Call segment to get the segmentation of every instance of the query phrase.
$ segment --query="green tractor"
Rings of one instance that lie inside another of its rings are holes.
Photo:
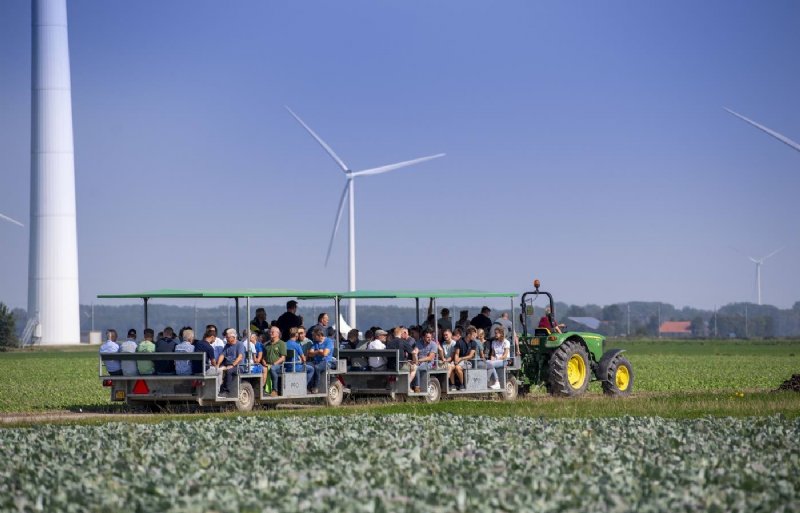
[[[555,319],[555,307],[553,296],[547,292],[539,290],[540,281],[534,280],[534,291],[522,293],[520,318],[523,330],[519,342],[522,359],[522,372],[526,386],[545,385],[550,394],[571,397],[582,395],[586,390],[590,381],[597,380],[601,382],[603,391],[607,395],[626,396],[631,393],[634,382],[634,372],[631,364],[620,349],[605,350],[605,338],[599,334],[584,332],[561,331],[562,325],[558,325]],[[549,299],[549,307],[541,321],[536,321],[533,303],[541,294]]]

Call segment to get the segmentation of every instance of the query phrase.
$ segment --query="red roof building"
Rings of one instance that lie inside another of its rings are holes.
[[[661,324],[659,328],[659,333],[663,335],[678,336],[691,336],[692,334],[690,321],[668,321]]]

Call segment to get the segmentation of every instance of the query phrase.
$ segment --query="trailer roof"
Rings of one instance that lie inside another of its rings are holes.
[[[281,289],[189,289],[160,289],[135,293],[113,294],[99,294],[97,298],[238,298],[278,298],[295,297],[303,299],[323,298],[333,298],[338,294],[329,292]]]
[[[491,292],[471,289],[431,290],[363,290],[339,292],[314,291],[283,289],[217,289],[213,290],[193,289],[160,289],[135,293],[113,294],[99,294],[97,298],[249,298],[278,298],[295,297],[299,299],[325,299],[339,297],[345,299],[353,298],[360,299],[424,298],[476,298],[515,297],[518,293],[500,292]]]
[[[501,297],[515,297],[518,293],[498,292],[493,292],[470,289],[444,289],[442,290],[359,290],[351,292],[343,292],[338,295],[342,298],[369,299],[410,298],[478,298]]]

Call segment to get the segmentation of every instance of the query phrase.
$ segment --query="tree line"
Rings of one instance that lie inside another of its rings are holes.
[[[636,301],[602,306],[592,304],[580,306],[556,302],[556,312],[558,320],[567,324],[568,329],[583,331],[595,331],[607,336],[656,337],[660,323],[668,321],[690,321],[692,336],[700,338],[763,338],[800,336],[800,300],[791,309],[780,309],[773,306],[748,303],[732,303],[713,311],[689,307],[677,308],[667,303]],[[219,328],[236,327],[236,312],[233,306],[221,306],[206,308],[157,304],[149,309],[149,326],[159,331],[169,325],[177,330],[184,326],[202,329],[208,324],[214,324]],[[89,330],[103,331],[113,327],[121,333],[132,327],[141,333],[144,322],[142,305],[132,304],[119,306],[99,305],[80,305],[82,340],[87,340]],[[389,305],[385,306],[359,304],[359,325],[363,329],[373,326],[387,327],[416,324],[417,314],[414,307]],[[0,347],[16,347],[27,322],[26,310],[18,308],[12,310],[0,302]],[[320,306],[305,307],[301,304],[300,312],[307,328],[316,323],[317,316],[324,311],[332,314],[332,308]],[[569,320],[570,317],[592,317],[602,321],[598,329],[591,329]],[[266,306],[269,320],[276,319],[284,310],[282,305],[260,305],[253,303],[251,307],[251,317],[258,306]],[[478,312],[479,308],[452,306],[450,315],[457,320],[459,310],[468,309],[471,317]],[[240,329],[246,328],[249,320],[244,305],[239,306]],[[420,321],[424,321],[428,306],[420,310]],[[544,305],[536,305],[536,315],[542,315]],[[500,315],[504,310],[497,310],[492,313],[493,318]],[[519,330],[520,320],[514,319]]]

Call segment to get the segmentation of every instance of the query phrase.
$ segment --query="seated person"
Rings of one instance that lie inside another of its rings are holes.
[[[243,361],[244,355],[244,351],[243,344],[238,342],[236,330],[232,328],[225,329],[226,345],[217,360],[217,366],[223,374],[223,382],[219,392],[222,395],[231,394],[233,381],[238,374],[238,366]]]
[[[264,368],[269,370],[272,382],[272,389],[270,396],[275,397],[279,395],[277,390],[280,390],[280,377],[287,354],[287,347],[285,342],[281,338],[281,330],[276,326],[272,326],[268,331],[270,338],[269,342],[264,349],[264,354],[262,360],[265,363]]]
[[[136,339],[136,329],[129,329],[127,338],[120,346],[119,353],[135,353],[138,346]],[[121,364],[123,375],[128,376],[134,376],[138,374],[136,361],[130,360],[123,360]]]
[[[433,329],[427,329],[423,331],[422,338],[416,343],[417,355],[417,372],[411,384],[415,393],[420,393],[420,375],[426,372],[434,367],[439,348],[438,343],[433,339]]]
[[[450,384],[455,386],[455,382],[454,378],[458,378],[459,383],[463,382],[463,372],[462,368],[454,364],[454,360],[455,350],[457,343],[453,338],[451,329],[446,329],[442,331],[443,341],[440,348],[440,360],[447,370],[447,377]]]
[[[215,350],[212,344],[213,344],[216,338],[216,332],[207,328],[202,339],[195,341],[194,346],[194,352],[202,352],[206,354],[205,361],[205,369],[203,366],[203,360],[192,360],[192,374],[203,374],[204,370],[208,374],[213,375],[217,373],[217,370],[215,356]]]
[[[538,328],[545,328],[550,330],[551,332],[562,333],[562,329],[566,326],[563,324],[557,324],[551,311],[550,307],[546,307],[545,311],[545,315],[540,319],[539,323]]]
[[[510,356],[511,343],[505,337],[505,329],[501,326],[494,327],[494,338],[490,345],[489,356],[486,361],[488,376],[488,382],[492,384],[488,387],[496,390],[501,389],[496,369],[505,367]]]
[[[409,338],[409,333],[408,329],[402,326],[398,326],[393,331],[393,338],[386,344],[386,348],[398,351],[399,361],[392,357],[387,358],[387,368],[394,370],[396,368],[402,371],[409,371],[409,380],[413,382],[416,372],[416,366],[415,362],[416,358],[417,350]]]
[[[473,361],[478,353],[477,334],[478,330],[473,326],[468,326],[465,337],[457,342],[454,355],[454,364],[464,370],[473,368]],[[462,390],[466,388],[464,379],[462,379],[461,384],[457,389]]]
[[[293,354],[293,357],[291,361],[287,361],[284,365],[285,371],[290,372],[306,372],[307,381],[307,386],[310,386],[312,382],[314,373],[314,367],[306,363],[306,359],[304,355],[302,347],[297,340],[297,335],[299,330],[297,327],[293,327],[288,330],[290,339],[286,342],[287,354],[288,356],[292,350]]]
[[[374,332],[375,338],[367,345],[367,349],[372,350],[382,350],[387,348],[385,343],[389,332],[379,329]],[[369,369],[376,371],[385,371],[387,368],[387,358],[380,356],[368,357]]]
[[[100,354],[105,354],[118,353],[120,348],[116,341],[118,336],[116,330],[110,328],[107,332],[107,341],[103,344],[101,346],[99,350]],[[108,374],[114,376],[123,374],[121,364],[119,360],[107,360],[104,362]]]
[[[175,352],[194,352],[194,346],[192,343],[194,340],[194,331],[190,328],[183,328],[183,341],[175,346]],[[175,360],[175,370],[177,375],[192,375],[192,369],[191,360]]]
[[[154,335],[154,329],[146,328],[143,333],[145,338],[139,344],[136,350],[137,353],[151,353],[155,352],[155,345],[153,341]],[[155,373],[154,362],[151,360],[141,360],[136,362],[138,373],[141,375],[152,375]]]
[[[336,361],[333,354],[334,348],[334,341],[325,335],[325,326],[312,329],[312,336],[313,344],[306,354],[307,359],[313,360],[314,374],[311,386],[311,393],[318,393],[318,387],[321,385],[327,387],[327,383],[320,383],[320,378],[327,376],[327,370],[336,368]]]
[[[174,330],[170,327],[166,327],[161,338],[156,343],[156,352],[174,352],[177,345]],[[163,375],[175,374],[175,364],[174,360],[156,360],[154,363],[156,374]]]

